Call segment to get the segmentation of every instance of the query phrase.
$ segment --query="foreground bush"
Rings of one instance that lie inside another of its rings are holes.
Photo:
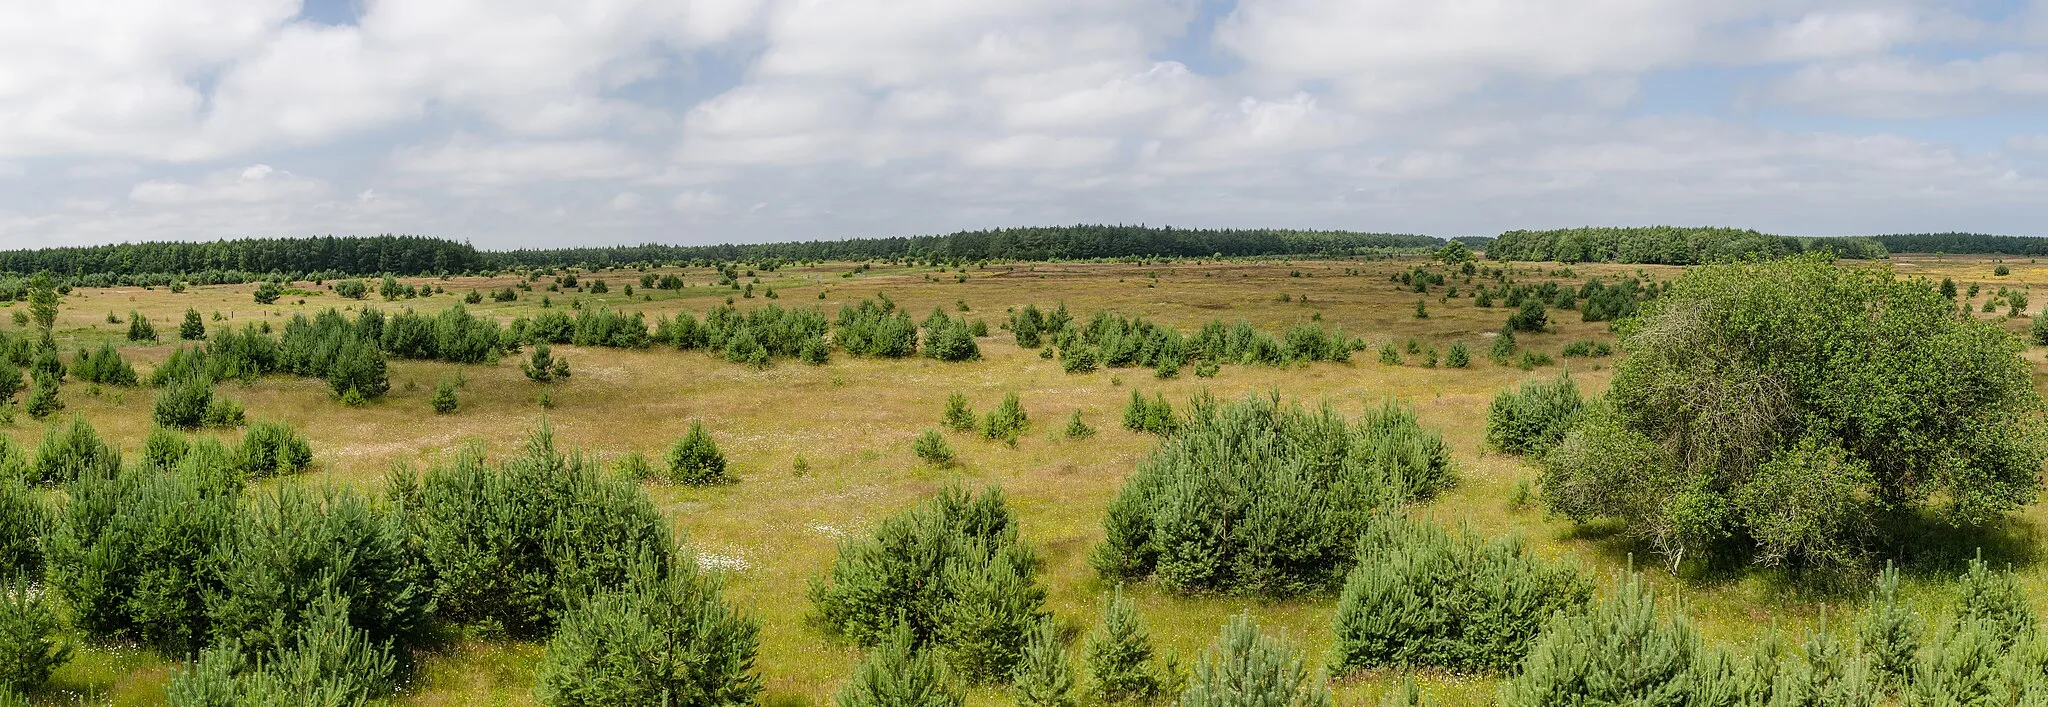
[[[654,565],[638,569],[629,583],[579,600],[566,612],[539,665],[535,693],[542,705],[669,705],[736,706],[754,704],[763,690],[755,666],[760,621],[743,615],[723,600],[720,580],[701,575],[694,562],[678,559],[663,577]]]
[[[133,471],[119,475],[85,476],[66,488],[70,500],[59,511],[47,544],[47,585],[69,608],[74,626],[93,636],[134,640],[177,655],[204,646],[212,632],[205,604],[218,585],[209,554],[236,518],[231,489],[212,487],[183,473]]]
[[[602,477],[600,466],[579,454],[565,455],[555,450],[551,429],[544,424],[528,438],[523,456],[494,465],[486,463],[480,448],[466,448],[450,462],[429,468],[422,476],[399,470],[387,481],[387,490],[401,511],[426,568],[426,577],[437,615],[448,622],[524,637],[547,635],[563,613],[567,598],[625,582],[638,564],[649,560],[665,564],[671,544],[669,525],[636,483]]]
[[[54,424],[47,429],[39,444],[27,477],[32,483],[60,484],[86,478],[102,478],[114,476],[121,466],[121,457],[118,449],[104,442],[93,427],[82,418],[74,418],[68,426]]]
[[[262,478],[272,476],[289,476],[305,470],[313,459],[308,442],[287,423],[280,421],[260,421],[249,428],[237,450],[237,468],[249,478]]]
[[[1111,505],[1105,523],[1107,538],[1092,558],[1098,571],[1110,578],[1156,578],[1170,590],[1289,595],[1331,587],[1351,563],[1360,537],[1375,510],[1408,499],[1428,497],[1450,483],[1449,453],[1437,433],[1421,428],[1410,412],[1391,403],[1349,425],[1328,405],[1314,414],[1280,402],[1276,396],[1253,396],[1220,410],[1212,403],[1197,400],[1178,435],[1166,439],[1140,466]]]
[[[881,640],[858,665],[837,696],[836,707],[961,707],[966,701],[965,691],[955,682],[945,663],[930,649],[917,647],[907,625],[899,625]]]
[[[671,482],[697,486],[727,483],[734,480],[728,472],[725,457],[700,421],[693,421],[690,428],[682,438],[678,440],[668,453],[668,478]]]
[[[33,594],[27,586],[6,579],[0,581],[0,692],[10,691],[29,692],[41,687],[55,669],[70,659],[71,645],[59,641],[60,624],[47,599]]]
[[[1574,568],[1530,556],[1516,540],[1483,542],[1466,532],[1453,535],[1434,525],[1391,516],[1378,520],[1362,538],[1356,566],[1348,573],[1338,607],[1330,667],[1334,673],[1388,666],[1438,668],[1460,673],[1503,671],[1517,664],[1555,616],[1577,613],[1591,597],[1592,587]]]
[[[0,584],[16,577],[40,577],[43,565],[42,543],[52,521],[51,510],[18,476],[26,462],[11,441],[0,441]]]
[[[245,705],[293,705],[317,707],[351,707],[395,690],[400,665],[388,642],[379,642],[350,623],[351,603],[331,593],[320,594],[306,610],[303,624],[290,632],[290,642],[265,655],[250,653],[239,641],[228,640],[201,653],[198,660],[172,679],[167,691],[168,704],[180,707],[231,707]]]
[[[1561,441],[1583,403],[1576,385],[1565,372],[1553,381],[1530,380],[1524,383],[1518,391],[1501,391],[1490,404],[1485,431],[1487,443],[1495,449],[1512,454],[1541,454]]]
[[[1204,653],[1196,665],[1193,679],[1178,703],[1181,707],[1329,707],[1333,699],[1321,676],[1311,674],[1298,650],[1282,641],[1263,635],[1249,614],[1241,614],[1231,619],[1210,649]]]
[[[903,629],[913,647],[934,646],[964,678],[975,683],[1007,680],[1035,624],[1045,617],[1045,590],[1033,579],[1039,564],[1034,552],[1018,540],[1016,520],[999,490],[993,487],[977,498],[955,487],[881,523],[869,537],[843,542],[829,576],[812,581],[809,593],[822,625],[862,646],[875,646]]]
[[[1154,662],[1154,652],[1149,633],[1131,601],[1123,597],[1120,587],[1105,604],[1101,620],[1087,637],[1084,659],[1090,681],[1087,691],[1092,700],[1103,703],[1150,703],[1160,697],[1169,681]]]
[[[215,396],[214,382],[210,376],[193,376],[167,384],[157,395],[153,406],[152,417],[155,424],[162,427],[190,430],[205,426],[230,427],[242,424],[244,415],[240,405]]]

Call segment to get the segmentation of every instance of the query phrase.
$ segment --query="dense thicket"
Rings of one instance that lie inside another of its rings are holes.
[[[655,705],[733,707],[755,704],[763,689],[754,665],[760,620],[742,614],[723,601],[721,580],[702,573],[693,560],[683,555],[664,569],[653,562],[638,564],[625,585],[600,589],[573,602],[550,641],[537,671],[535,694],[545,705]]]
[[[1082,322],[1072,317],[1063,304],[1048,311],[1029,304],[1022,310],[1012,311],[1008,325],[1020,346],[1034,349],[1048,342],[1065,370],[1076,374],[1098,368],[1149,367],[1161,378],[1175,377],[1186,365],[1197,364],[1197,374],[1204,375],[1202,366],[1226,363],[1278,365],[1315,361],[1347,361],[1352,352],[1363,349],[1364,341],[1347,335],[1340,329],[1305,323],[1289,326],[1279,337],[1259,330],[1244,321],[1228,324],[1214,319],[1192,334],[1140,318],[1099,310]]]
[[[1536,231],[1518,230],[1504,232],[1486,247],[1486,256],[1494,260],[1523,261],[1606,262],[1687,265],[1732,260],[1750,256],[1777,257],[1808,252],[1825,252],[1844,258],[1881,258],[1888,254],[1885,246],[1870,238],[1806,238],[1774,236],[1747,229],[1712,227],[1593,227]]]
[[[1039,560],[1030,547],[1019,541],[1017,522],[999,489],[992,487],[978,497],[953,487],[902,513],[884,520],[870,535],[842,543],[829,575],[813,580],[809,592],[820,622],[833,632],[865,647],[885,644],[901,631],[911,647],[933,647],[952,669],[971,682],[1008,681],[1031,632],[1046,616],[1045,589],[1036,582]]]
[[[1126,225],[1076,225],[963,231],[945,235],[700,246],[648,245],[497,252],[486,257],[503,266],[550,266],[568,264],[602,266],[684,261],[757,262],[776,260],[858,260],[907,258],[921,260],[1037,260],[1114,258],[1140,256],[1187,257],[1279,255],[1348,255],[1395,249],[1435,248],[1443,239],[1414,235],[1272,229],[1183,229]]]
[[[98,246],[0,251],[0,272],[18,274],[44,272],[73,277],[94,276],[118,278],[137,275],[236,271],[246,273],[301,273],[330,272],[362,275],[388,273],[419,275],[470,271],[484,267],[485,257],[468,244],[427,237],[386,235],[366,237],[258,238],[201,242],[153,242]]]
[[[1502,452],[1513,454],[1541,454],[1561,441],[1584,403],[1577,386],[1567,372],[1550,381],[1536,379],[1525,381],[1518,390],[1504,390],[1496,394],[1489,407],[1485,430],[1487,444]]]
[[[1178,434],[1166,439],[1140,465],[1111,505],[1105,523],[1107,538],[1093,558],[1097,569],[1108,578],[1155,578],[1171,590],[1286,595],[1330,588],[1352,563],[1359,538],[1374,512],[1404,500],[1429,498],[1452,482],[1448,449],[1437,432],[1420,427],[1411,411],[1391,402],[1349,424],[1328,405],[1313,413],[1272,396],[1254,395],[1220,410],[1212,400],[1196,399]]]
[[[1890,234],[1871,237],[1892,252],[1907,253],[1997,254],[2034,256],[2048,255],[2048,238],[2033,236],[2009,236],[1968,233],[1927,233],[1923,234]]]
[[[833,337],[834,343],[850,354],[861,356],[900,358],[916,355],[917,330],[908,313],[897,308],[896,303],[884,297],[877,301],[864,299],[857,305],[843,305],[839,312]]]
[[[2039,491],[2041,462],[2048,453],[2038,423],[2041,407],[2019,340],[1991,323],[1961,316],[1929,283],[1901,279],[1884,270],[1836,268],[1821,256],[1703,267],[1688,273],[1619,330],[1629,356],[1620,362],[1604,402],[1579,415],[1570,432],[1545,457],[1542,487],[1549,508],[1577,519],[1616,518],[1673,563],[1714,551],[1732,552],[1756,563],[1802,567],[1854,565],[1875,538],[1874,517],[1935,505],[1955,522],[1980,522],[2032,501]]]

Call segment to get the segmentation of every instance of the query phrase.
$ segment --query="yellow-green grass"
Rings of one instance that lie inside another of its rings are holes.
[[[562,444],[605,458],[637,450],[657,459],[696,419],[706,423],[742,479],[733,485],[702,489],[649,485],[649,491],[693,548],[729,573],[728,598],[764,620],[759,666],[772,699],[825,705],[860,654],[807,623],[806,583],[829,568],[839,538],[856,534],[947,484],[1001,484],[1021,518],[1024,536],[1042,552],[1051,607],[1061,621],[1082,629],[1094,621],[1105,586],[1087,565],[1106,505],[1157,438],[1120,429],[1121,410],[1132,390],[1163,393],[1178,405],[1205,388],[1223,400],[1270,389],[1311,404],[1326,401],[1352,416],[1390,396],[1409,403],[1453,445],[1462,483],[1417,513],[1487,535],[1520,534],[1540,555],[1571,558],[1603,576],[1630,562],[1626,544],[1508,503],[1514,487],[1535,477],[1521,459],[1487,453],[1482,439],[1486,405],[1496,391],[1567,368],[1589,392],[1605,388],[1609,359],[1566,359],[1558,354],[1570,340],[1611,337],[1605,323],[1583,323],[1574,312],[1552,312],[1558,333],[1520,335],[1522,345],[1552,354],[1558,364],[1528,372],[1487,362],[1484,352],[1509,310],[1476,307],[1468,296],[1442,302],[1442,287],[1425,296],[1430,318],[1413,317],[1417,295],[1388,278],[1424,261],[1185,262],[1166,264],[1020,264],[970,268],[966,282],[932,268],[881,268],[847,279],[851,263],[763,272],[754,298],[713,286],[714,270],[681,270],[687,290],[639,291],[637,270],[579,275],[608,281],[611,294],[545,293],[546,277],[516,303],[472,305],[472,311],[506,320],[540,311],[540,297],[655,315],[705,311],[731,297],[741,306],[823,307],[827,313],[881,291],[917,316],[964,301],[993,327],[978,363],[861,359],[838,353],[822,368],[785,360],[757,371],[698,352],[557,347],[575,374],[553,388],[554,409],[543,411],[514,359],[490,367],[393,360],[391,394],[359,410],[339,405],[322,381],[281,376],[219,388],[256,418],[286,419],[311,438],[317,466],[304,480],[376,489],[392,463],[421,464],[473,440],[505,455],[545,416]],[[1272,332],[1315,317],[1374,345],[1348,363],[1285,367],[1226,366],[1217,378],[1158,380],[1147,369],[1115,369],[1071,376],[998,330],[1006,308],[1063,303],[1078,316],[1106,308],[1191,330],[1212,319],[1245,320]],[[266,320],[279,327],[294,312],[361,305],[438,312],[472,289],[487,293],[518,281],[507,277],[405,280],[410,285],[442,285],[450,294],[400,303],[292,295],[269,307],[253,304],[250,286],[79,290],[65,298],[57,329],[64,345],[112,339],[143,372],[174,350],[178,322],[188,306],[207,315],[209,329]],[[1772,627],[1793,634],[1828,614],[1852,612],[1856,597],[1799,592],[1779,576],[1763,572],[1674,579],[1647,555],[1638,559],[1661,593],[1680,595],[1710,640],[1740,643]],[[1230,615],[1245,610],[1302,644],[1318,664],[1328,648],[1335,597],[1325,595],[1280,602],[1225,596],[1174,597],[1143,585],[1130,588],[1160,644],[1191,662]],[[398,701],[404,704],[518,704],[528,702],[539,645],[462,641],[431,656]],[[46,702],[156,703],[175,663],[134,649],[92,646],[59,673]],[[984,412],[1008,392],[1018,392],[1034,426],[1014,447],[949,433],[961,461],[951,469],[925,466],[909,450],[915,434],[938,425],[944,399],[958,389]],[[150,389],[106,389],[66,384],[67,407],[134,454],[149,429]],[[2011,259],[2012,275],[1994,279],[1990,258],[1900,256],[1893,265],[1902,273],[1987,283],[1980,302],[1997,288],[2048,280],[2048,267]],[[1440,351],[1461,340],[1473,350],[1470,369],[1380,365],[1376,345],[1413,338]],[[1680,268],[1618,265],[1519,265],[1517,281],[1677,277]],[[1448,704],[1487,704],[1497,690],[1498,676],[1418,675],[1428,697]],[[1371,703],[1399,679],[1392,671],[1339,679],[1340,703]],[[127,345],[106,313],[148,315],[166,344]],[[459,413],[436,417],[427,402],[438,379],[464,377]],[[1945,578],[1915,575],[1909,591],[1933,610],[1946,600]],[[1100,433],[1086,441],[1059,438],[1065,418],[1077,408]],[[2009,530],[2030,543],[2046,518],[2038,505],[2021,514]],[[2048,602],[2048,575],[2030,564],[2020,568],[2038,607]],[[33,445],[43,426],[22,416],[3,433]],[[1000,692],[981,690],[975,704],[1007,704]]]

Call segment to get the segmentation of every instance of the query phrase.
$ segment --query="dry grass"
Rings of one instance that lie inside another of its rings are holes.
[[[491,368],[394,361],[390,396],[360,410],[339,406],[320,381],[280,377],[220,390],[246,404],[251,417],[286,419],[309,435],[318,461],[310,480],[374,488],[389,465],[441,456],[471,439],[506,453],[545,415],[563,443],[606,458],[636,449],[655,458],[697,418],[707,424],[743,481],[711,489],[649,487],[693,547],[730,568],[729,598],[764,618],[760,663],[771,697],[825,705],[858,656],[806,624],[805,583],[829,567],[837,542],[947,484],[1001,484],[1019,511],[1027,540],[1042,550],[1053,610],[1076,627],[1092,623],[1103,587],[1086,564],[1107,502],[1156,439],[1119,428],[1121,408],[1134,388],[1179,402],[1205,388],[1224,399],[1271,388],[1292,399],[1332,402],[1351,415],[1389,396],[1408,401],[1454,445],[1462,484],[1420,512],[1488,534],[1520,533],[1541,555],[1573,557],[1603,573],[1626,564],[1628,549],[1507,503],[1512,487],[1534,475],[1520,460],[1483,452],[1484,409],[1494,392],[1555,370],[1523,371],[1486,362],[1487,338],[1508,312],[1428,295],[1429,319],[1413,318],[1415,296],[1387,280],[1417,261],[1300,261],[1291,263],[1043,264],[973,270],[964,284],[931,269],[884,269],[845,279],[846,264],[761,274],[782,299],[737,299],[741,305],[838,306],[883,292],[916,315],[964,301],[994,329],[1009,306],[1065,304],[1078,315],[1109,308],[1192,330],[1210,319],[1245,320],[1272,331],[1316,316],[1372,343],[1413,339],[1441,349],[1460,339],[1473,349],[1472,369],[1381,366],[1370,349],[1350,363],[1278,368],[1227,366],[1217,378],[1159,381],[1143,368],[1070,375],[995,331],[976,363],[864,360],[841,355],[822,368],[784,361],[760,372],[692,352],[556,348],[571,361],[575,376],[555,390],[556,409],[543,412],[513,360]],[[195,287],[182,294],[129,288],[78,291],[63,300],[62,338],[84,342],[121,335],[105,314],[142,310],[170,340],[186,307],[229,318],[208,327],[267,320],[278,326],[294,312],[357,304],[327,295],[257,307],[245,287]],[[1141,587],[1132,592],[1162,645],[1192,659],[1231,613],[1248,610],[1302,642],[1319,661],[1328,645],[1334,596],[1279,602],[1223,597],[1175,597]],[[1790,632],[1816,619],[1827,600],[1791,592],[1772,576],[1749,575],[1733,579],[1654,579],[1662,592],[1681,591],[1712,640],[1742,641],[1773,625]],[[437,705],[525,703],[539,646],[464,642],[431,657],[400,703]],[[937,425],[944,398],[959,389],[983,412],[1011,390],[1020,394],[1034,426],[1014,448],[955,433],[961,464],[943,471],[920,464],[908,449],[915,434]],[[145,653],[89,649],[58,675],[59,700],[156,703],[173,664]],[[622,291],[639,273],[603,273],[610,295],[549,294],[559,308],[575,299],[648,315],[705,310],[735,293],[711,287],[715,273],[683,270],[689,289],[627,299]],[[148,432],[150,389],[104,391],[96,397],[74,383],[64,391],[69,407],[132,452]],[[1993,279],[1988,258],[1899,258],[1900,272],[2012,285],[2048,279],[2048,266],[2013,262],[2013,275]],[[1486,704],[1496,690],[1494,678],[1425,675],[1424,692],[1446,704]],[[1556,356],[1569,340],[1609,337],[1605,327],[1562,312],[1559,333],[1521,336],[1521,343]],[[436,417],[427,402],[437,379],[465,376],[460,413]],[[1369,703],[1398,678],[1380,673],[1341,682],[1340,703]],[[450,293],[410,304],[426,312],[454,304],[458,293],[504,287],[513,279],[439,281]],[[1644,272],[1657,279],[1675,277],[1678,268],[1581,265],[1572,282]],[[1604,359],[1559,359],[1585,388],[1605,388]],[[1063,420],[1076,408],[1101,432],[1085,442],[1057,438]],[[474,312],[505,318],[539,311],[537,291],[516,303],[473,305]],[[167,356],[175,344],[123,348],[140,369]],[[5,433],[32,444],[42,427],[23,418]],[[2048,598],[2040,568],[2025,567],[2037,604]],[[1940,600],[1940,580],[1919,580],[1911,591]],[[2035,534],[2045,518],[2035,506],[2018,526]],[[1523,265],[1519,279],[1535,282],[1547,268]],[[1006,697],[983,690],[975,704],[1006,704]],[[799,455],[810,465],[801,476],[792,467]]]

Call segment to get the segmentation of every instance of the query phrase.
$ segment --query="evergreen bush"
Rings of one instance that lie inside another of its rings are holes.
[[[93,427],[81,417],[74,417],[69,425],[52,424],[46,431],[39,444],[27,478],[35,484],[62,484],[85,478],[113,477],[121,469],[121,456],[118,448],[104,442]]]
[[[179,329],[180,339],[190,341],[204,340],[206,336],[206,327],[200,314],[196,309],[188,308]]]
[[[247,478],[258,478],[293,475],[305,470],[313,459],[308,441],[286,422],[273,420],[263,420],[249,427],[236,453],[236,466]]]
[[[1322,677],[1309,671],[1298,650],[1283,641],[1264,635],[1249,614],[1239,614],[1226,625],[1217,640],[1196,664],[1193,679],[1178,703],[1181,707],[1330,707],[1332,696]]]
[[[986,439],[1003,441],[1013,444],[1028,426],[1028,417],[1023,409],[1018,395],[1014,392],[1006,393],[1001,403],[987,415],[982,424],[982,434]]]
[[[962,707],[966,700],[965,691],[958,685],[944,662],[933,650],[916,644],[907,625],[898,625],[875,646],[857,666],[854,674],[845,682],[836,698],[836,707]]]
[[[671,482],[697,486],[725,483],[735,480],[728,473],[726,459],[700,421],[693,421],[691,427],[682,438],[677,441],[668,454],[668,475]]]
[[[548,644],[537,671],[535,694],[541,705],[688,705],[741,707],[756,704],[763,687],[755,667],[760,621],[738,611],[722,598],[722,581],[702,574],[693,561],[679,558],[664,571],[655,562],[636,566],[628,583],[573,601]]]
[[[1553,381],[1532,380],[1524,382],[1519,391],[1502,391],[1495,396],[1489,407],[1485,431],[1487,444],[1505,453],[1540,455],[1561,441],[1584,402],[1577,386],[1566,371]]]
[[[1077,707],[1074,676],[1056,622],[1043,620],[1030,634],[1011,681],[1013,694],[1019,707]]]
[[[158,334],[149,320],[138,311],[132,309],[129,318],[129,325],[126,336],[130,342],[154,342],[158,340]]]
[[[1102,618],[1086,639],[1084,659],[1089,679],[1087,692],[1091,700],[1106,704],[1149,704],[1163,696],[1167,682],[1162,679],[1160,666],[1156,665],[1149,633],[1132,602],[1123,597],[1120,585],[1105,603]]]
[[[953,391],[948,397],[943,415],[943,423],[946,427],[955,431],[965,432],[972,431],[976,428],[978,423],[976,415],[969,406],[966,396],[958,391]]]
[[[78,630],[94,637],[135,640],[175,655],[204,646],[212,632],[204,603],[219,583],[208,555],[234,521],[233,498],[184,473],[140,472],[83,476],[66,488],[70,499],[58,512],[47,543],[47,580],[52,592],[63,599]]]
[[[55,669],[70,659],[72,647],[60,639],[61,628],[56,614],[47,598],[34,593],[26,584],[0,580],[0,691],[32,692],[42,687]]]
[[[43,568],[43,543],[52,523],[51,509],[19,478],[26,461],[12,441],[0,442],[0,585],[19,577],[33,578],[41,576]]]
[[[55,414],[65,408],[60,396],[59,378],[47,373],[38,373],[33,375],[29,394],[24,404],[24,411],[34,418],[43,419]]]
[[[290,631],[290,642],[267,655],[250,649],[231,638],[201,652],[197,661],[173,677],[166,693],[168,704],[180,707],[224,707],[232,705],[301,705],[313,707],[349,707],[363,704],[394,691],[401,667],[390,643],[377,641],[369,632],[351,625],[352,606],[349,600],[329,591],[313,599],[299,626]]]
[[[938,430],[928,429],[919,435],[913,443],[913,450],[918,458],[929,464],[940,466],[950,465],[955,460],[955,452]]]
[[[457,383],[452,380],[442,380],[437,383],[435,391],[429,402],[436,414],[446,415],[456,412],[459,406],[459,400],[457,396]]]

